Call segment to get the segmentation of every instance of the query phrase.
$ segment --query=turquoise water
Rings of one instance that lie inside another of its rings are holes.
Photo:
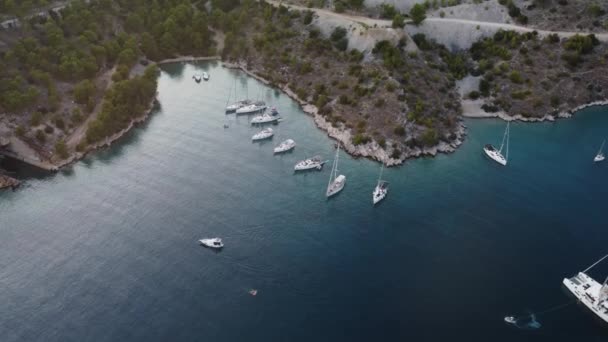
[[[195,65],[165,65],[159,84],[160,110],[112,148],[100,151],[56,175],[44,176],[20,169],[27,181],[19,191],[0,193],[0,340],[5,341],[241,341],[338,341],[401,340],[430,341],[557,341],[579,339],[606,341],[608,331],[580,306],[574,305],[546,314],[537,313],[570,300],[560,285],[563,278],[583,269],[608,251],[606,225],[603,219],[608,188],[608,165],[593,165],[592,160],[608,128],[607,109],[589,108],[572,119],[551,123],[511,125],[510,165],[504,168],[489,162],[480,151],[485,142],[499,144],[505,125],[497,120],[467,120],[469,136],[455,154],[408,161],[405,166],[386,170],[383,177],[391,183],[388,198],[374,209],[370,198],[379,172],[379,164],[341,154],[340,170],[348,177],[344,191],[329,202],[324,196],[330,170],[293,175],[294,162],[317,153],[331,160],[334,150],[333,143],[291,99],[236,72],[212,63]],[[247,117],[224,116],[223,109],[236,76],[240,94],[261,97],[278,108],[285,120],[277,126],[274,141],[253,144],[249,138],[258,130],[250,127]],[[518,329],[502,322],[505,315],[521,315],[535,311],[539,329]],[[218,253],[197,246],[197,238],[221,236],[227,247]],[[292,153],[273,157],[272,147],[288,137],[299,144]],[[212,80],[197,85],[191,78],[198,68],[208,70]],[[608,265],[600,265],[590,273],[600,280],[608,274]],[[252,287],[259,291],[255,298],[247,293]]]

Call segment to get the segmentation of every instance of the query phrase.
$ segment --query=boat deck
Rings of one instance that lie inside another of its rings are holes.
[[[605,296],[599,303],[600,297],[600,293],[602,289],[602,285],[581,271],[579,274],[571,278],[564,278],[563,283],[566,287],[575,297],[595,314],[604,321],[608,323],[608,298]]]

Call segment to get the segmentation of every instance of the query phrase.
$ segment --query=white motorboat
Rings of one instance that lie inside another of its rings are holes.
[[[600,162],[605,160],[605,156],[603,152],[603,148],[605,143],[605,140],[604,140],[601,145],[600,149],[597,154],[594,158],[594,162]]]
[[[208,73],[207,72],[203,72],[202,74],[202,78],[206,81],[208,81],[210,77]]]
[[[217,249],[220,249],[224,247],[224,245],[221,239],[222,238],[209,238],[207,239],[201,239],[199,240],[200,244],[206,247]]]
[[[200,83],[202,79],[201,75],[195,74],[193,77],[194,80],[198,83]]]
[[[236,109],[236,114],[248,114],[257,113],[266,109],[268,107],[262,102],[256,102],[251,104],[243,106],[243,107]]]
[[[342,191],[345,185],[346,179],[345,175],[338,175],[338,163],[340,146],[338,145],[331,173],[326,192],[326,197],[331,197],[337,194]]]
[[[267,139],[271,138],[274,134],[272,128],[267,128],[259,132],[252,136],[252,140],[255,141]]]
[[[500,149],[497,150],[493,145],[489,144],[485,145],[484,150],[485,154],[493,160],[502,165],[506,166],[508,159],[509,145],[509,141],[510,123],[507,124]],[[504,147],[506,142],[506,154],[504,157],[502,153]]]
[[[381,201],[385,198],[388,192],[388,182],[384,181],[381,179],[383,168],[384,165],[382,165],[379,178],[376,186],[373,192],[373,204],[375,205]]]
[[[516,324],[517,321],[515,317],[513,316],[507,316],[503,318],[506,323],[512,324]]]
[[[314,169],[321,170],[325,161],[322,161],[320,156],[315,156],[311,158],[310,158],[300,161],[295,164],[294,169],[296,171],[302,171]]]
[[[278,146],[274,148],[274,152],[275,154],[282,153],[292,150],[296,145],[295,141],[291,139],[287,139],[279,144]]]
[[[271,123],[278,122],[280,118],[281,117],[270,115],[264,112],[264,114],[256,116],[252,118],[251,123],[252,125],[259,124]]]
[[[583,304],[594,314],[608,324],[608,278],[601,284],[589,276],[586,272],[590,269],[606,258],[608,255],[606,255],[590,267],[571,278],[564,278],[563,283],[568,290]]]

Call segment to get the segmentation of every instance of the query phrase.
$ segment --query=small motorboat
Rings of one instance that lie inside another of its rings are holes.
[[[310,158],[300,161],[295,164],[294,169],[296,171],[302,171],[314,169],[321,170],[325,162],[326,161],[322,161],[320,156],[315,156],[311,158]]]
[[[203,72],[202,74],[202,78],[206,81],[208,81],[210,77],[208,73],[207,72]]]
[[[249,294],[253,296],[256,296],[258,292],[258,290],[254,289],[252,289],[248,291]]]
[[[252,118],[251,123],[252,125],[259,124],[271,123],[278,122],[280,118],[281,117],[275,116],[273,116],[266,113],[264,113],[264,114],[256,116],[257,117]]]
[[[509,324],[515,324],[517,321],[515,317],[511,316],[506,316],[505,318],[504,316],[504,321]]]
[[[291,139],[287,139],[279,144],[278,146],[274,148],[274,153],[277,154],[286,152],[292,150],[296,145],[295,141]]]
[[[257,141],[271,138],[274,134],[272,128],[267,128],[259,132],[252,136],[252,140],[255,141]]]
[[[272,107],[270,111],[270,114],[274,116],[278,115],[279,113],[277,109],[275,108],[277,107]]]
[[[200,83],[202,79],[201,75],[195,74],[193,77],[194,80],[198,83]]]
[[[200,244],[206,247],[212,248],[215,249],[220,249],[224,247],[224,245],[221,239],[219,238],[211,238],[207,239],[201,239],[199,240]]]

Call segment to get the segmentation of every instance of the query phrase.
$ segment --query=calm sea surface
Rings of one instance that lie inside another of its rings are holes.
[[[608,128],[608,109],[591,107],[572,118],[553,123],[511,125],[510,165],[505,168],[488,161],[480,151],[485,142],[499,144],[506,124],[495,120],[467,120],[469,136],[457,153],[407,162],[405,166],[386,170],[383,177],[391,183],[388,198],[374,209],[370,197],[379,173],[379,164],[341,154],[340,171],[348,177],[344,191],[328,202],[324,195],[330,170],[293,175],[294,162],[316,153],[333,160],[334,144],[290,98],[238,72],[209,63],[196,65],[178,64],[164,66],[159,85],[159,98],[162,108],[115,146],[99,152],[57,174],[44,176],[18,166],[27,183],[17,191],[0,193],[0,341],[494,341],[607,341],[608,330],[577,304],[544,314],[538,313],[570,301],[561,285],[562,279],[583,269],[608,252],[607,198],[608,194],[608,164],[593,165],[592,160]],[[251,143],[251,136],[258,130],[250,126],[246,116],[224,115],[223,110],[236,78],[239,95],[261,98],[278,108],[285,120],[277,126],[274,141]],[[536,311],[539,329],[520,329],[503,323],[504,315],[521,315]],[[198,238],[221,236],[227,246],[219,253],[198,246]],[[288,137],[298,142],[293,153],[273,157],[272,147]],[[204,69],[210,73],[211,81],[195,84],[191,75]],[[601,281],[608,273],[608,263],[594,268],[591,274]],[[257,289],[255,298],[247,291]]]

